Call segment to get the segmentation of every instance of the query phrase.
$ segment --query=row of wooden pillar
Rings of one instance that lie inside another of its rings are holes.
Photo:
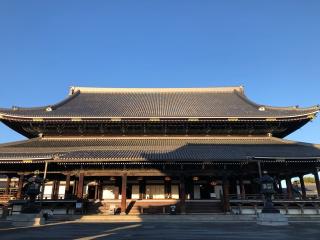
[[[287,189],[287,194],[289,199],[292,199],[293,197],[293,185],[292,187],[291,177],[287,177],[285,178]],[[306,199],[306,189],[303,175],[298,175],[301,189],[301,194],[303,199]],[[320,183],[319,178],[318,171],[316,171],[313,173],[315,180],[316,188],[318,197],[320,197]]]
[[[86,173],[82,172],[77,176],[79,176],[74,186],[74,193],[79,199],[83,199],[84,177]],[[223,190],[223,209],[227,212],[229,208],[229,192],[230,184],[228,179],[224,177],[222,186]],[[125,214],[127,202],[126,201],[127,178],[127,174],[125,172],[122,176],[122,188],[121,193],[122,197],[121,202],[121,212]],[[185,178],[182,174],[180,177],[180,202],[181,212],[184,213],[185,211],[186,189],[185,184]],[[21,199],[22,188],[24,181],[24,176],[22,173],[19,177],[18,189],[17,194],[17,199]],[[54,181],[52,197],[54,199],[58,199],[59,189],[59,181]],[[288,198],[292,198],[292,187],[291,178],[287,177],[286,179],[287,187]],[[304,180],[302,175],[299,175],[301,187],[302,197],[306,199],[306,190]],[[71,179],[70,174],[66,174],[66,178],[65,197],[70,193],[70,181]],[[319,179],[318,172],[314,172],[315,181],[317,190],[318,196],[320,196],[320,184]],[[244,186],[243,181],[239,180],[240,186],[241,195],[244,195]],[[9,177],[7,180],[7,186],[5,192],[7,195],[9,192],[9,188],[11,180]],[[99,190],[95,192],[98,194]],[[99,196],[94,196],[97,198]]]

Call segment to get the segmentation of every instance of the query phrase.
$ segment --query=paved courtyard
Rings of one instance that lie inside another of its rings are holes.
[[[149,222],[141,223],[84,223],[71,222],[67,223],[62,223],[41,227],[26,228],[20,229],[4,230],[7,226],[1,223],[0,240],[13,239],[76,239],[80,240],[101,239],[134,239],[138,240],[149,239],[190,239],[194,240],[199,239],[223,239],[230,240],[234,239],[275,240],[281,239],[300,240],[313,240],[320,239],[320,223],[309,222],[299,223],[292,223],[288,226],[284,227],[271,227],[259,226],[252,222],[218,223],[203,222],[201,223],[192,222],[182,223],[153,223]]]

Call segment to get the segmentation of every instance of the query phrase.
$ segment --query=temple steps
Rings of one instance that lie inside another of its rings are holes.
[[[186,205],[186,213],[222,213],[222,209],[221,202],[204,202],[198,201],[200,202],[187,202]]]
[[[171,206],[175,206],[176,212],[179,213],[181,212],[180,202],[177,200],[127,200],[127,206],[126,213],[130,215],[151,214],[170,214]],[[205,214],[212,213],[222,213],[221,201],[203,200],[197,200],[195,201],[186,201],[185,206],[185,213]],[[87,214],[96,214],[111,215],[115,212],[120,214],[120,209],[121,203],[119,199],[114,201],[105,201],[94,203],[90,203],[88,207]]]

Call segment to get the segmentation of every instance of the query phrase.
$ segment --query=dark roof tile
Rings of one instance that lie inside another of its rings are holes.
[[[247,117],[251,118],[268,117],[290,117],[313,113],[319,111],[319,106],[308,108],[298,108],[294,107],[280,108],[259,105],[249,100],[244,94],[242,87],[229,87],[225,88],[215,88],[165,89],[139,89],[85,88],[73,88],[71,97],[57,104],[49,107],[51,111],[46,111],[48,106],[40,108],[32,108],[0,109],[0,114],[5,115],[28,117],[37,117],[54,118],[65,117],[98,118],[147,118],[151,117],[168,118],[194,117],[203,118],[234,117]]]
[[[181,138],[175,137],[147,138],[141,137],[131,138],[121,137],[119,138],[40,138],[9,144],[4,144],[0,146],[0,159],[28,158],[37,157],[57,156],[62,160],[66,161],[71,160],[84,161],[88,160],[123,161],[203,161],[226,160],[245,160],[249,157],[292,158],[320,158],[320,147],[312,144],[300,143],[269,137],[189,137]]]

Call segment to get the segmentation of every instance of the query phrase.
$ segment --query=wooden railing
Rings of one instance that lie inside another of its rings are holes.
[[[16,195],[18,191],[18,188],[14,188],[12,187],[8,189],[9,190],[8,193],[9,194],[6,194],[6,190],[7,190],[6,188],[0,188],[0,196],[2,195]]]
[[[320,199],[315,200],[311,199],[307,200],[280,199],[274,199],[273,202],[275,208],[279,209],[282,213],[287,214],[320,214]],[[237,214],[257,214],[264,207],[264,203],[263,199],[230,199],[230,212]]]
[[[229,197],[230,200],[263,200],[263,198],[264,198],[262,194],[247,194],[243,197],[244,196],[234,194],[230,194]],[[274,194],[272,199],[275,200],[318,200],[320,199],[316,196],[318,195],[308,195],[306,199],[296,198],[289,198],[287,194]]]
[[[15,199],[15,196],[13,195],[6,195],[2,194],[4,195],[0,195],[0,202],[1,204],[5,204],[9,202],[9,200],[11,200]]]

